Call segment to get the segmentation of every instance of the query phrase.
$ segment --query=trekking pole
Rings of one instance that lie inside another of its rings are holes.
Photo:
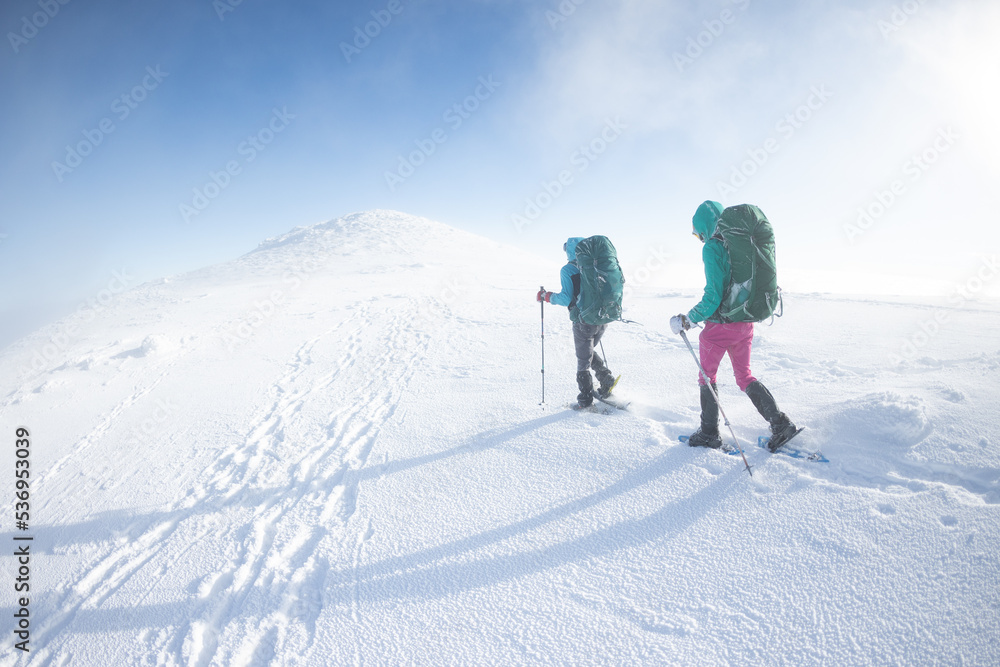
[[[600,345],[602,358],[605,364],[605,366],[609,366],[607,359],[607,357],[603,347],[603,341],[602,339],[599,343]]]
[[[539,405],[545,407],[545,384],[544,349],[544,299],[540,301],[541,311],[541,367],[542,389],[542,397]],[[539,290],[544,291],[544,286],[541,286]]]
[[[752,476],[752,472],[751,467],[746,458],[743,449],[739,446],[739,441],[722,407],[716,392],[712,385],[711,381],[701,364],[684,330],[681,330],[680,333],[693,357],[699,369],[700,373],[709,389],[712,396],[716,403],[719,410],[723,417],[725,425],[728,427],[744,462],[748,473]]]

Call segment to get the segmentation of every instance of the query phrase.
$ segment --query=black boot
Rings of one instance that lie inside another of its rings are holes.
[[[705,433],[700,427],[697,431],[690,435],[687,444],[692,447],[706,447],[716,449],[722,447],[722,442],[718,433],[711,435]]]
[[[589,370],[586,370],[577,372],[577,380],[580,393],[578,396],[578,402],[580,407],[588,407],[593,404],[593,380]]]
[[[722,444],[718,429],[718,405],[711,394],[717,385],[713,384],[711,389],[706,385],[700,385],[701,419],[701,427],[689,437],[688,446],[699,447],[720,448]]]
[[[611,393],[616,384],[617,381],[614,375],[606,368],[596,372],[598,381],[600,384],[598,391],[599,395],[603,398],[607,398]]]
[[[754,381],[747,386],[745,392],[763,418],[769,422],[772,435],[768,445],[771,452],[775,451],[797,433],[797,428],[785,414],[779,410],[773,397],[767,388],[760,381]]]
[[[603,359],[595,352],[592,357],[591,362],[591,366],[600,385],[598,389],[598,393],[602,398],[606,398],[611,394],[616,382],[616,378],[606,366]]]
[[[713,392],[717,390],[713,382],[710,389],[708,385],[699,385],[700,389],[701,419],[701,431],[708,435],[718,436],[718,421],[719,413],[718,404],[713,396]]]

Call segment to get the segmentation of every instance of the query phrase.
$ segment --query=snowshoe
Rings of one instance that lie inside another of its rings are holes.
[[[593,403],[587,406],[581,406],[578,402],[574,402],[566,406],[574,411],[579,412],[585,412],[608,415],[615,413],[615,408],[609,405],[605,405],[603,402],[599,403]]]
[[[626,410],[632,402],[629,401],[620,401],[613,397],[602,397],[597,390],[592,393],[594,399],[620,410]]]

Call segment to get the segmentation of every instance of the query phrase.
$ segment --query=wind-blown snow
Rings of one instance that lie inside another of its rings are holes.
[[[332,665],[337,664],[997,664],[1000,660],[1000,451],[997,444],[1000,309],[987,303],[955,310],[918,356],[899,362],[890,357],[940,305],[787,295],[783,320],[757,330],[753,369],[804,431],[796,443],[826,453],[831,464],[807,463],[748,447],[752,478],[738,457],[688,448],[675,441],[698,423],[696,373],[691,356],[666,321],[694,303],[694,292],[632,296],[625,316],[642,324],[612,324],[604,343],[612,370],[624,374],[617,394],[634,402],[629,412],[579,413],[566,408],[576,393],[572,339],[565,309],[545,308],[546,401],[541,407],[538,284],[556,284],[561,252],[545,261],[427,220],[376,210],[293,231],[228,264],[148,284],[115,297],[96,317],[62,321],[0,351],[0,413],[8,438],[18,424],[33,430],[32,654],[19,657],[9,634],[0,664]],[[744,445],[766,427],[732,381],[726,361],[720,374],[721,399]],[[3,475],[3,497],[12,498],[12,475]]]

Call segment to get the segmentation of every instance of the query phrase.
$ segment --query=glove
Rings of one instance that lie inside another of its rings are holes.
[[[553,293],[549,291],[545,291],[544,289],[540,289],[536,296],[536,300],[539,302],[545,301],[550,303],[550,300]]]
[[[671,318],[670,323],[671,330],[674,334],[678,334],[683,330],[689,330],[692,326],[686,315],[680,314]]]

